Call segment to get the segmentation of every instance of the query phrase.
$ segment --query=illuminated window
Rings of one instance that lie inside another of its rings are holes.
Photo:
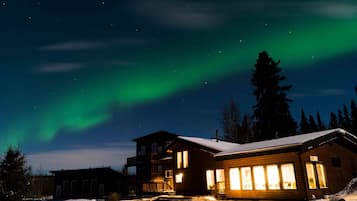
[[[229,169],[230,185],[230,189],[233,190],[238,190],[242,189],[240,187],[240,175],[239,168],[231,168]]]
[[[251,168],[249,167],[242,167],[241,169],[242,185],[242,189],[245,190],[252,190],[253,188],[252,181]]]
[[[306,170],[307,176],[309,187],[309,189],[315,189],[317,188],[315,174],[314,167],[312,163],[306,163]]]
[[[296,185],[294,169],[294,165],[292,164],[282,164],[281,167],[281,173],[282,177],[283,189],[296,189]]]
[[[177,169],[183,168],[182,167],[182,152],[177,152]]]
[[[216,169],[216,187],[217,193],[222,194],[224,194],[225,188],[225,182],[224,169]]]
[[[183,151],[183,168],[187,168],[188,166],[188,151]]]
[[[182,183],[183,178],[183,174],[181,173],[177,174],[175,176],[176,183]]]
[[[327,188],[326,176],[325,172],[325,168],[323,164],[316,164],[317,176],[318,176],[319,186],[321,188]]]
[[[214,188],[215,183],[214,180],[214,171],[212,170],[208,170],[206,171],[206,175],[207,189],[209,190],[213,190]]]
[[[224,182],[224,169],[217,169],[216,172],[216,182]]]
[[[253,169],[254,179],[255,189],[258,190],[265,190],[266,188],[265,174],[264,167],[262,166],[254,166]]]
[[[280,188],[280,181],[279,170],[277,165],[269,165],[266,167],[267,169],[268,187],[271,190],[279,190]]]

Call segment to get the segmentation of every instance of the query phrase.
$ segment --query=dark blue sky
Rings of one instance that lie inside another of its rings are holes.
[[[267,50],[275,60],[281,60],[281,67],[287,78],[286,83],[294,85],[288,96],[292,99],[291,110],[296,120],[300,120],[300,109],[304,107],[305,113],[315,115],[318,110],[327,124],[329,114],[356,97],[354,90],[356,79],[357,43],[355,39],[357,32],[357,3],[353,1],[301,1],[265,0],[209,1],[144,0],[122,1],[81,1],[62,0],[58,1],[5,1],[0,1],[0,69],[0,90],[2,94],[0,109],[0,150],[4,151],[7,146],[19,144],[28,156],[33,169],[71,168],[106,165],[121,166],[127,156],[135,153],[133,138],[158,130],[166,130],[185,135],[208,137],[213,137],[216,129],[220,129],[222,108],[234,99],[243,113],[250,113],[255,101],[250,83],[251,70],[260,51]]]

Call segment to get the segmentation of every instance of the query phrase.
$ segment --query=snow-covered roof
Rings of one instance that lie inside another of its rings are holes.
[[[339,128],[337,129],[333,129],[322,131],[305,134],[295,135],[296,136],[285,137],[277,139],[263,141],[244,144],[227,149],[219,153],[215,154],[215,157],[233,155],[238,154],[258,152],[274,150],[279,149],[296,146],[302,145],[307,142],[321,137],[329,134],[337,132],[349,135],[353,137],[353,138],[357,138],[356,137],[344,130]]]
[[[220,140],[217,141],[216,139],[210,139],[204,138],[194,137],[178,136],[179,139],[182,139],[193,143],[198,144],[202,146],[216,150],[221,152],[227,150],[232,149],[235,147],[240,146],[240,145],[236,143],[232,143]]]

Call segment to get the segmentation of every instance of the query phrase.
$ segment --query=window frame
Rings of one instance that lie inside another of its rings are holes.
[[[236,167],[232,167],[230,168],[229,169],[229,180],[230,190],[240,190],[242,189],[241,186],[240,168]],[[237,181],[239,181],[234,184],[233,186],[232,184],[232,180]],[[237,170],[237,171],[234,175],[232,174],[233,170]],[[233,178],[233,176],[235,176],[238,178]]]
[[[281,186],[283,190],[297,190],[296,175],[295,164],[293,163],[281,163],[280,165],[281,181]],[[292,166],[293,180],[294,178],[293,184],[291,188],[285,186],[285,179],[289,180],[287,179],[289,178],[284,178],[283,168],[282,167],[286,165],[290,165]]]

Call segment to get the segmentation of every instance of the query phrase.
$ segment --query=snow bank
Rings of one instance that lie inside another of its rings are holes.
[[[96,201],[96,199],[67,199],[69,200],[64,200],[67,201]]]

